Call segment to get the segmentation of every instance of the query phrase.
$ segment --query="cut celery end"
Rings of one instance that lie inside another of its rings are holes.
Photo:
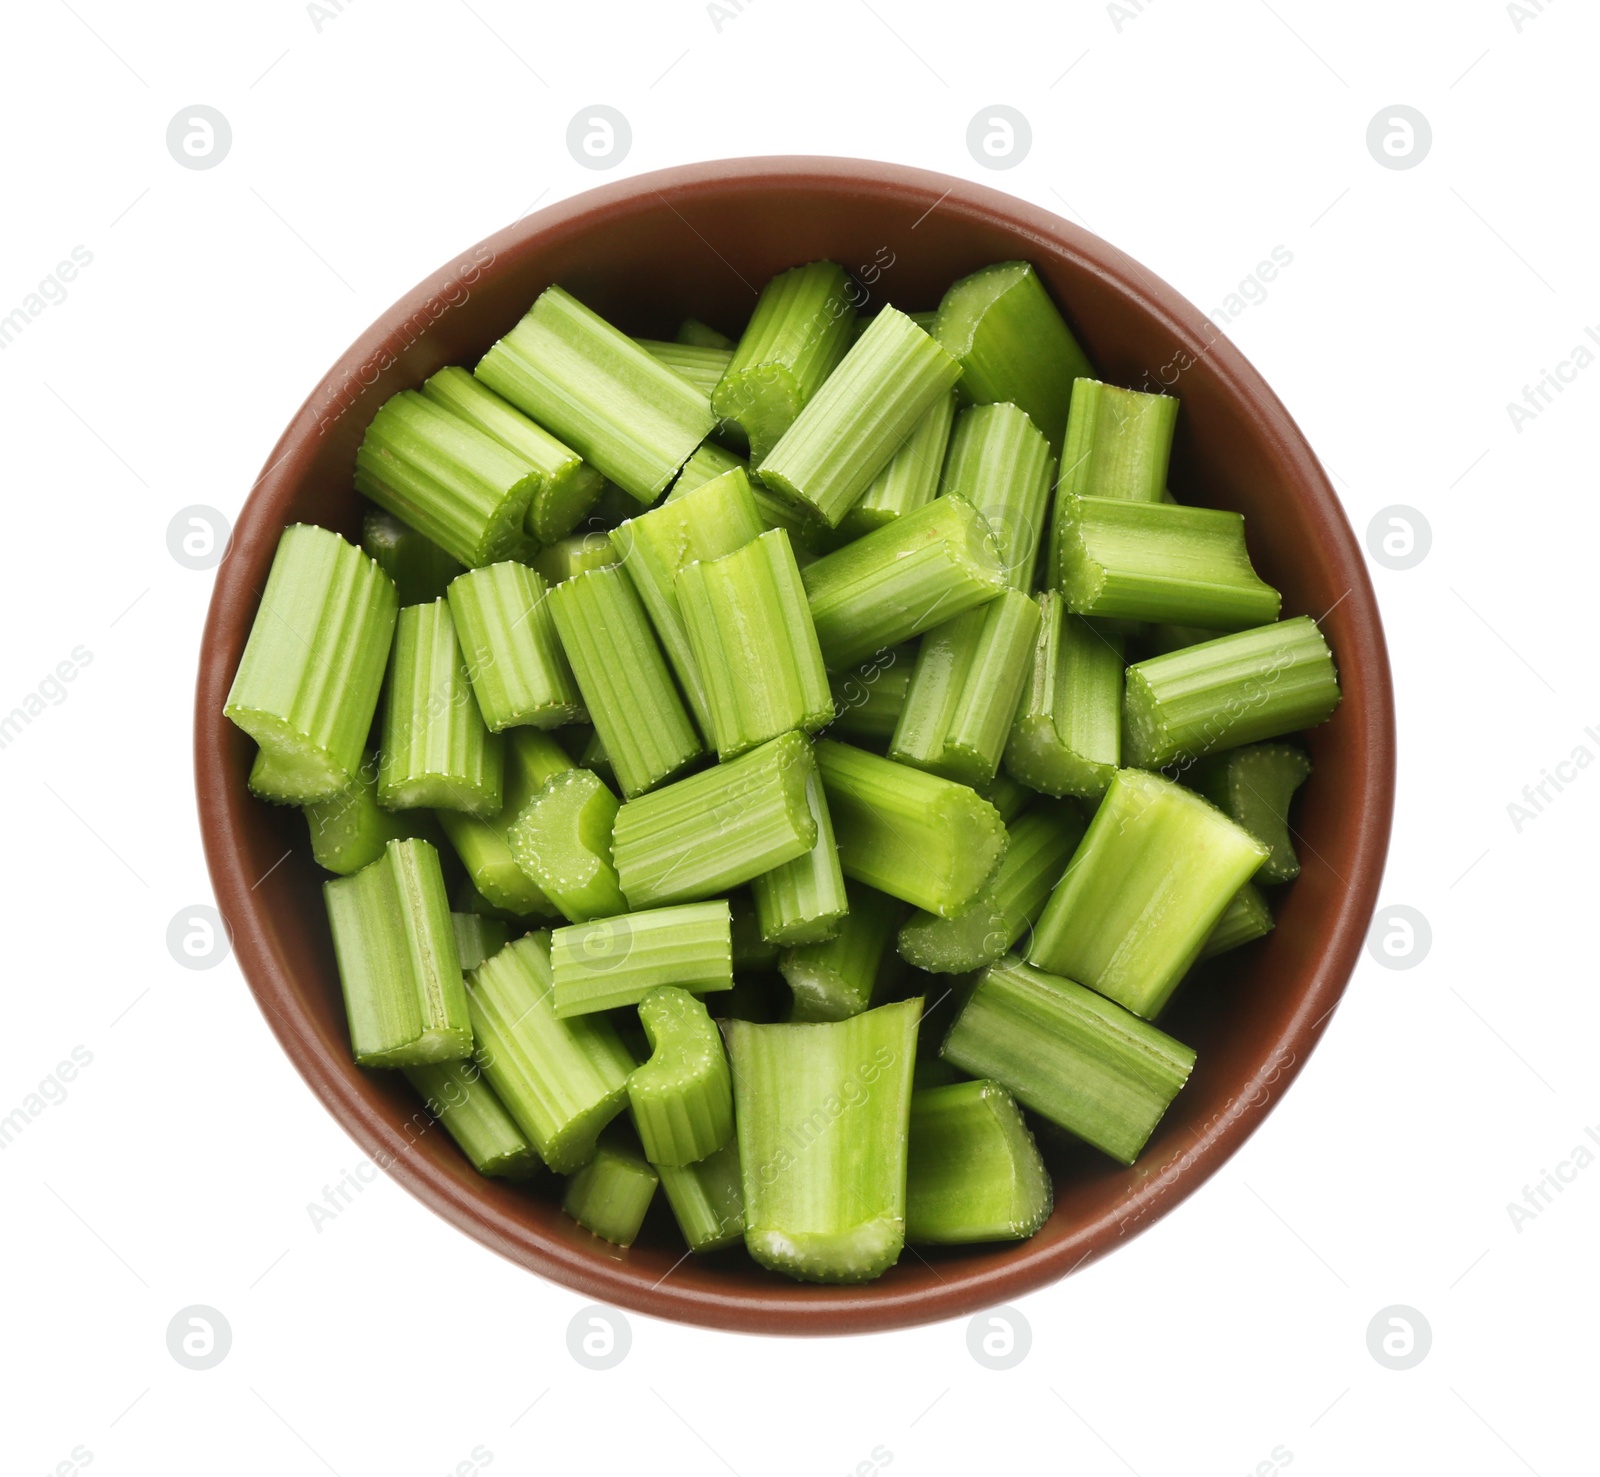
[[[502,562],[465,573],[449,585],[449,606],[480,713],[489,731],[497,733],[516,724],[547,728],[584,720],[586,716],[571,668],[562,649],[545,599],[548,587],[538,571],[516,562]]]
[[[1233,950],[1268,934],[1276,926],[1269,905],[1260,890],[1251,883],[1246,883],[1227,905],[1201,950],[1199,958],[1203,960]]]
[[[732,988],[730,913],[726,900],[658,908],[555,928],[551,944],[555,1015],[562,1019],[639,1003],[653,988],[668,984],[699,993]]]
[[[665,501],[671,502],[709,481],[735,469],[749,473],[749,464],[745,458],[709,440],[702,444],[686,462]]]
[[[599,1146],[592,1159],[570,1178],[562,1202],[563,1210],[583,1227],[604,1240],[625,1248],[632,1245],[643,1223],[660,1179],[655,1171],[621,1135],[610,1135]]]
[[[1077,983],[1009,959],[982,972],[942,1045],[941,1056],[975,1077],[996,1080],[1028,1108],[1128,1166],[1134,1163],[1170,1104],[1191,1074],[1196,1055],[1191,1049],[1117,1005]]]
[[[735,346],[735,341],[715,328],[696,318],[686,318],[680,325],[674,340],[679,344],[721,349],[731,351]]]
[[[951,917],[969,904],[994,872],[1006,847],[1006,833],[997,811],[970,788],[828,739],[816,744],[816,759],[833,823],[843,874],[940,917]]]
[[[599,1132],[627,1106],[627,1079],[635,1064],[608,1017],[593,1016],[562,1020],[554,1015],[548,934],[534,933],[513,942],[479,966],[467,983],[476,1059],[493,1090],[547,1165],[560,1174],[573,1173],[593,1156]]]
[[[347,877],[381,858],[388,842],[419,834],[419,826],[426,826],[425,818],[413,814],[389,812],[378,806],[376,791],[376,756],[369,753],[363,760],[350,787],[336,796],[304,806],[314,859],[327,870]],[[253,770],[252,789],[258,784]]]
[[[811,747],[802,734],[790,733],[728,762],[625,802],[613,827],[613,858],[622,889],[634,909],[715,897],[809,851],[817,843],[817,823],[806,800],[806,785],[814,769]]]
[[[964,498],[943,495],[927,505],[807,566],[802,573],[823,658],[830,670],[838,671],[889,649],[996,597],[1007,586],[997,545],[985,519]]]
[[[1153,503],[1163,502],[1179,403],[1175,397],[1126,390],[1084,377],[1075,382],[1061,460],[1060,494]]]
[[[787,949],[778,965],[793,994],[792,1022],[840,1021],[858,1015],[884,1000],[897,973],[892,967],[899,962],[889,946],[907,911],[903,904],[859,884],[847,884],[848,911],[830,940]]]
[[[1311,762],[1303,750],[1290,744],[1274,743],[1240,747],[1200,762],[1186,781],[1269,849],[1269,854],[1254,878],[1259,885],[1275,885],[1293,880],[1301,870],[1287,821],[1294,794],[1311,774]]]
[[[663,1165],[657,1167],[662,1187],[687,1246],[694,1253],[705,1253],[742,1242],[744,1234],[743,1196],[736,1139],[699,1162],[678,1167]]]
[[[1030,262],[1014,261],[991,265],[956,282],[941,300],[933,333],[963,368],[959,388],[963,401],[979,404],[1010,402],[1024,410],[1058,453],[1062,445],[1074,380],[1094,375],[1093,369]]]
[[[1155,1018],[1197,956],[1228,903],[1267,856],[1267,848],[1205,800],[1167,779],[1139,770],[1121,770],[1108,789],[1076,854],[1037,922],[1027,958],[1036,967],[1080,981],[1139,1016]]]
[[[1124,762],[1142,768],[1172,767],[1179,775],[1200,757],[1319,725],[1333,715],[1341,695],[1332,654],[1314,620],[1302,616],[1178,650],[1128,667],[1124,700]]]
[[[750,885],[761,937],[775,947],[811,944],[833,937],[849,906],[830,816],[820,780],[813,769],[806,782],[805,800],[816,826],[816,841],[809,851],[753,879]]]
[[[762,1025],[732,1020],[724,1025],[732,1062],[747,1249],[760,1264],[802,1280],[832,1283],[862,1282],[878,1276],[898,1259],[904,1241],[907,1132],[920,999],[886,1005],[837,1023]]]
[[[647,1159],[654,1165],[683,1166],[698,1162],[730,1143],[734,1130],[731,1076],[723,1042],[703,1003],[685,989],[670,986],[650,990],[639,1003],[639,1016],[651,1049],[651,1057],[630,1075],[628,1085],[631,1114]]]
[[[1008,826],[1037,800],[1037,793],[1002,771],[989,784],[978,789],[980,795],[994,805],[1002,820]]]
[[[361,1066],[389,1067],[425,1064],[469,1055],[473,1042],[453,925],[437,851],[424,840],[391,841],[378,861],[352,876],[325,883],[324,893],[344,998],[354,1059]]]
[[[541,294],[525,317],[483,357],[475,372],[479,379],[576,450],[583,458],[640,502],[651,503],[662,493],[715,423],[707,397],[561,288],[554,285]]]
[[[250,633],[224,708],[225,715],[259,744],[269,757],[260,782],[281,803],[307,804],[342,793],[356,777],[376,706],[395,626],[398,603],[393,584],[370,557],[330,531],[298,523],[283,531]]]
[[[612,829],[620,803],[599,777],[587,769],[574,769],[555,775],[522,807],[507,836],[514,859],[571,923],[623,914],[628,910],[612,861]]]
[[[847,541],[868,533],[926,505],[939,493],[941,476],[955,418],[956,394],[952,390],[934,402],[887,465],[880,471],[843,519],[837,532]]]
[[[594,569],[602,568],[618,563],[620,559],[605,531],[593,529],[580,534],[576,533],[541,548],[534,557],[533,566],[549,584],[553,585]]]
[[[668,341],[641,338],[633,340],[638,346],[709,398],[724,374],[732,357],[732,350],[703,345],[689,345]]]
[[[428,1113],[444,1127],[478,1172],[487,1176],[519,1180],[531,1177],[543,1167],[538,1155],[494,1094],[474,1062],[467,1060],[405,1067],[404,1075],[423,1099]]]
[[[944,493],[965,497],[985,517],[995,535],[1008,584],[1015,590],[1029,592],[1047,522],[1056,463],[1048,440],[1024,411],[1009,403],[972,405],[957,418],[942,479]]]
[[[893,735],[904,705],[917,655],[917,647],[909,645],[889,649],[832,678],[831,689],[837,716],[827,730],[828,736],[875,748],[885,745]]]
[[[460,963],[464,972],[470,972],[510,942],[511,926],[501,919],[477,913],[453,911],[451,915]]]
[[[920,421],[955,384],[961,372],[958,364],[937,342],[902,313],[888,306],[879,314],[797,416],[759,466],[762,483],[807,509],[830,527],[835,527],[907,440]]]
[[[465,570],[461,563],[394,515],[380,508],[368,508],[364,516],[361,546],[394,582],[400,606],[429,602],[443,596],[450,582]]]
[[[906,1231],[909,1242],[928,1244],[955,1244],[1026,1239],[1047,1221],[1053,1205],[1053,1186],[1038,1148],[1013,1095],[995,1081],[979,1080],[915,1090],[911,1102],[907,1175]]]

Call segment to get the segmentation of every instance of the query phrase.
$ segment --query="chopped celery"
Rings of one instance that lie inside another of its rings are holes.
[[[627,912],[612,860],[612,829],[620,803],[598,776],[588,769],[573,768],[554,775],[520,808],[507,837],[515,861],[570,921],[576,923]]]
[[[886,961],[895,961],[889,944],[906,913],[904,905],[859,883],[847,884],[848,911],[830,940],[788,948],[778,965],[794,995],[792,1021],[839,1021],[861,1013],[882,999],[881,982]]]
[[[470,972],[508,943],[510,939],[510,925],[504,921],[478,913],[453,911],[451,915],[460,963],[464,972]]]
[[[885,744],[893,735],[903,709],[917,655],[916,647],[907,645],[885,650],[855,667],[834,677],[830,686],[837,715],[827,731],[829,736],[865,744]]]
[[[847,541],[880,527],[931,502],[940,490],[941,474],[955,416],[956,394],[952,390],[934,402],[890,461],[885,465],[841,522],[838,532]]]
[[[521,1180],[532,1176],[543,1166],[536,1153],[483,1078],[481,1070],[470,1059],[404,1067],[404,1075],[423,1099],[429,1115],[442,1124],[478,1172],[487,1176]]]
[[[548,586],[537,571],[514,561],[476,568],[453,581],[448,592],[449,606],[478,706],[490,732],[524,724],[546,729],[585,718],[574,676],[559,642],[545,598]]]
[[[734,349],[734,340],[699,319],[687,317],[680,325],[674,340],[679,344],[730,350]]]
[[[1060,495],[1111,498],[1150,503],[1162,503],[1179,404],[1175,397],[1121,389],[1090,378],[1075,381],[1061,460]]]
[[[465,570],[461,563],[394,515],[380,508],[372,507],[365,511],[361,546],[394,581],[400,605],[427,603],[444,595],[451,580]]]
[[[1275,927],[1272,914],[1264,896],[1254,884],[1247,882],[1227,905],[1201,950],[1199,959],[1207,959],[1263,937]]]
[[[701,345],[687,345],[660,340],[636,339],[636,343],[660,363],[667,367],[709,398],[724,374],[732,357],[731,350]]]
[[[996,537],[1007,581],[1014,590],[1030,591],[1041,540],[1046,527],[1056,464],[1048,441],[1024,411],[1009,403],[973,405],[958,416],[943,473],[943,491],[967,498],[985,517]]]
[[[340,875],[351,875],[382,857],[388,841],[421,834],[427,819],[414,813],[385,811],[378,805],[376,794],[376,757],[370,753],[362,760],[353,783],[339,794],[304,807],[314,858],[323,868]]]
[[[534,557],[533,566],[549,584],[556,584],[593,569],[607,567],[621,560],[605,531],[591,529],[583,533],[571,535],[540,549]]]
[[[555,1015],[562,1019],[635,1004],[658,985],[677,985],[696,992],[724,990],[732,986],[730,914],[726,900],[660,908],[569,925],[553,930],[550,949]]]
[[[1271,743],[1239,747],[1200,762],[1187,777],[1187,782],[1270,849],[1254,880],[1260,884],[1270,885],[1292,881],[1301,871],[1287,820],[1294,793],[1311,774],[1311,762],[1303,750],[1289,744]]]
[[[639,1016],[652,1051],[648,1060],[634,1070],[627,1081],[631,1113],[647,1159],[654,1165],[684,1166],[700,1161],[729,1143],[734,1132],[731,1076],[723,1042],[703,1003],[682,988],[667,986],[650,990],[639,1003]]]
[[[608,1133],[591,1160],[570,1177],[562,1202],[562,1209],[582,1226],[604,1240],[625,1248],[632,1244],[641,1227],[658,1184],[658,1174],[621,1134]]]
[[[816,841],[807,852],[750,880],[761,937],[775,945],[791,946],[815,943],[833,936],[849,906],[829,811],[819,776],[813,770],[806,782],[805,801],[816,824]]]
[[[712,1251],[741,1242],[744,1234],[743,1200],[737,1144],[736,1140],[698,1162],[680,1167],[658,1165],[661,1185],[689,1249],[697,1254]]]
[[[729,894],[732,961],[738,989],[738,976],[744,972],[760,969],[776,969],[781,946],[764,938],[756,902],[748,889],[740,888]]]

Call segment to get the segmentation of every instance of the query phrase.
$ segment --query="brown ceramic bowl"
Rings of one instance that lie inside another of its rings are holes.
[[[218,578],[200,653],[196,719],[198,801],[211,875],[243,971],[279,1041],[314,1091],[364,1150],[426,1204],[484,1245],[587,1296],[662,1317],[746,1331],[795,1334],[863,1332],[964,1315],[1042,1287],[1107,1252],[1179,1205],[1245,1141],[1304,1063],[1346,986],[1370,919],[1387,849],[1394,773],[1393,697],[1380,619],[1356,541],[1318,461],[1273,391],[1200,312],[1118,250],[1039,208],[952,177],[862,160],[790,157],[709,162],[618,181],[526,218],[473,249],[398,301],[349,349],[290,424],[245,503]],[[400,1076],[353,1066],[316,868],[301,815],[254,802],[245,789],[253,745],[221,716],[281,528],[300,519],[359,537],[361,504],[351,485],[354,450],[380,403],[447,364],[472,364],[553,281],[633,333],[668,337],[687,314],[737,332],[767,278],[794,264],[827,257],[872,278],[871,294],[909,311],[934,307],[951,281],[994,260],[1033,261],[1104,377],[1130,386],[1163,379],[1184,401],[1171,478],[1180,498],[1244,512],[1257,569],[1285,594],[1284,613],[1319,616],[1337,659],[1345,696],[1334,720],[1308,736],[1315,769],[1298,820],[1304,872],[1285,892],[1275,933],[1218,963],[1187,987],[1162,1024],[1198,1050],[1197,1068],[1134,1169],[1049,1136],[1057,1190],[1053,1217],[1028,1243],[914,1254],[869,1286],[825,1289],[757,1269],[739,1250],[682,1260],[672,1225],[657,1209],[636,1246],[620,1253],[559,1213],[551,1176],[524,1189],[477,1176],[443,1132],[416,1132],[419,1103]]]

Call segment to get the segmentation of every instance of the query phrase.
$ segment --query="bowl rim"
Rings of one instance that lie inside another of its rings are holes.
[[[994,1263],[932,1286],[866,1285],[823,1290],[774,1278],[770,1291],[716,1290],[663,1279],[653,1284],[626,1263],[588,1254],[578,1244],[542,1239],[423,1156],[405,1153],[408,1143],[318,1041],[287,974],[274,958],[233,838],[244,812],[226,769],[227,722],[221,711],[232,673],[217,658],[222,630],[257,598],[232,571],[276,541],[282,526],[266,510],[297,481],[313,455],[330,385],[345,384],[405,345],[400,325],[409,325],[458,280],[451,264],[429,275],[384,311],[343,353],[296,412],[248,492],[214,585],[199,652],[195,721],[195,783],[204,849],[216,899],[244,977],[279,1044],[314,1093],[363,1150],[426,1206],[491,1250],[578,1293],[637,1312],[708,1327],[773,1334],[851,1334],[892,1329],[975,1313],[1046,1286],[1120,1245],[1193,1193],[1239,1149],[1304,1064],[1345,991],[1361,950],[1382,880],[1393,810],[1396,740],[1390,667],[1376,598],[1354,533],[1318,460],[1291,416],[1263,378],[1209,318],[1131,257],[1081,227],[1013,196],[964,179],[904,165],[832,156],[757,156],[695,163],[614,180],[527,215],[470,248],[456,260],[513,257],[541,239],[589,230],[653,193],[668,203],[758,186],[869,188],[882,197],[982,219],[1061,255],[1135,302],[1190,352],[1202,353],[1303,506],[1349,604],[1340,656],[1342,671],[1361,673],[1364,725],[1353,744],[1365,758],[1359,792],[1344,797],[1354,811],[1355,863],[1297,1007],[1278,1034],[1266,1069],[1242,1087],[1230,1111],[1206,1127],[1172,1172],[1152,1177],[1101,1216],[1047,1246],[1025,1241]]]

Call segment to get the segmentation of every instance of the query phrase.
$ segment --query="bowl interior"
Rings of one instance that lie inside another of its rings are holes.
[[[528,218],[466,253],[388,311],[329,373],[286,432],[247,502],[219,575],[201,655],[197,702],[197,784],[208,861],[239,960],[271,1026],[312,1087],[368,1153],[435,1209],[494,1250],[594,1297],[686,1321],[769,1332],[851,1332],[948,1317],[991,1305],[1065,1274],[1175,1207],[1244,1140],[1299,1068],[1344,988],[1371,913],[1387,841],[1393,770],[1392,706],[1381,628],[1361,558],[1324,475],[1286,412],[1252,369],[1201,314],[1119,252],[1061,220],[998,193],[935,174],[846,160],[774,159],[693,166],[614,184]],[[853,1290],[800,1286],[758,1269],[738,1251],[685,1260],[661,1197],[638,1244],[622,1253],[560,1215],[552,1176],[523,1189],[478,1177],[398,1076],[352,1065],[320,886],[301,815],[251,801],[245,784],[253,746],[220,716],[282,526],[301,519],[359,538],[361,505],[350,480],[356,444],[382,400],[450,363],[472,364],[555,281],[631,333],[668,338],[689,314],[736,335],[764,282],[779,270],[820,257],[855,270],[868,292],[864,307],[933,308],[951,281],[992,261],[1026,257],[1036,265],[1104,379],[1182,397],[1171,481],[1180,498],[1243,512],[1256,568],[1285,595],[1284,614],[1320,617],[1339,664],[1345,700],[1333,721],[1307,736],[1315,771],[1296,816],[1304,872],[1281,896],[1275,933],[1197,973],[1160,1023],[1199,1052],[1196,1070],[1135,1168],[1125,1169],[1056,1133],[1041,1136],[1058,1184],[1055,1210],[1044,1230],[1024,1245],[907,1254],[881,1281]]]

